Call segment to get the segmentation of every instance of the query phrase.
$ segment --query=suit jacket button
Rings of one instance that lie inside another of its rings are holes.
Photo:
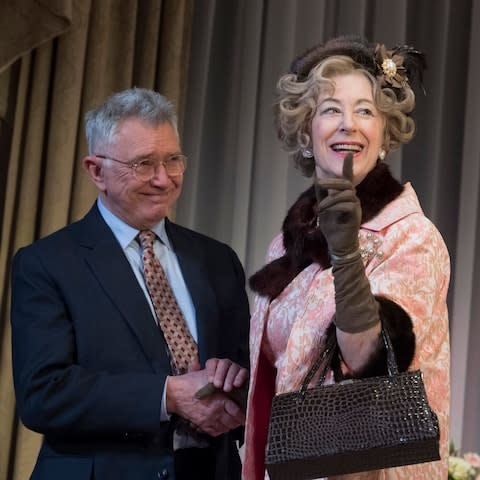
[[[157,477],[160,479],[167,479],[169,476],[168,469],[164,468],[162,471],[157,473]]]

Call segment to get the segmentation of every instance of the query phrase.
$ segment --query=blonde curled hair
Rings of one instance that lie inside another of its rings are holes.
[[[393,88],[381,85],[377,77],[347,55],[333,55],[326,58],[312,68],[306,77],[292,73],[285,74],[279,80],[277,86],[278,97],[275,106],[275,122],[278,136],[282,143],[285,150],[293,156],[296,165],[306,177],[312,176],[315,168],[315,159],[302,156],[302,150],[312,147],[311,134],[311,123],[317,108],[317,102],[320,95],[327,92],[333,92],[335,87],[334,77],[358,72],[364,75],[370,82],[375,103],[384,121],[384,133],[383,148],[388,152],[411,140],[415,132],[415,122],[410,115],[415,105],[415,95],[411,87],[407,84],[402,87],[402,95],[398,95]]]

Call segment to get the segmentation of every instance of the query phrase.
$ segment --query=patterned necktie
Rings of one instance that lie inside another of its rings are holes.
[[[154,252],[153,246],[156,236],[154,232],[148,230],[139,232],[139,236],[143,250],[142,255],[145,281],[162,331],[170,351],[172,367],[175,374],[187,373],[189,365],[198,362],[198,347],[189,330],[161,264]]]

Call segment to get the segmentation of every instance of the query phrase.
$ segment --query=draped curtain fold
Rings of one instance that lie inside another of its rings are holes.
[[[0,32],[0,72],[4,70],[17,59],[34,48],[66,31],[71,26],[72,18],[73,0],[3,0],[0,10]]]
[[[177,221],[233,245],[250,275],[263,264],[268,243],[278,232],[287,209],[309,182],[301,176],[281,149],[274,130],[272,110],[277,79],[288,69],[292,57],[314,44],[340,34],[360,34],[389,46],[409,43],[426,53],[428,65],[424,80],[427,94],[417,94],[417,135],[411,143],[387,158],[394,175],[401,180],[413,183],[426,214],[437,225],[445,240],[452,258],[452,276],[449,295],[452,347],[452,414],[451,437],[459,448],[480,451],[480,380],[474,371],[480,359],[476,344],[480,328],[476,319],[480,305],[480,269],[475,255],[480,246],[480,135],[479,99],[480,69],[477,50],[480,40],[480,2],[447,0],[245,0],[238,2],[204,0],[195,4],[192,41],[198,48],[190,63],[184,135],[185,150],[192,158],[177,209]]]
[[[11,373],[11,356],[9,314],[9,268],[12,255],[18,248],[79,218],[89,209],[96,195],[95,189],[82,170],[79,159],[86,154],[83,126],[84,113],[113,92],[134,86],[152,88],[164,94],[178,106],[180,127],[182,120],[190,43],[190,32],[193,3],[189,0],[22,0],[0,4],[0,26],[9,28],[0,30],[0,113],[0,142],[2,146],[0,203],[1,238],[0,251],[0,415],[2,426],[0,430],[0,478],[22,480],[29,477],[41,440],[40,436],[24,428],[15,416],[15,404]],[[39,18],[41,8],[49,11]]]

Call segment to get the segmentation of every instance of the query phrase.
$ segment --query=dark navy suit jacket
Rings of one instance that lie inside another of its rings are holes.
[[[142,479],[173,478],[172,431],[170,422],[160,422],[163,387],[170,368],[165,342],[127,259],[113,234],[104,221],[95,205],[83,219],[18,251],[13,260],[12,289],[12,334],[14,381],[19,416],[28,428],[44,434],[44,440],[32,479]],[[248,302],[244,287],[244,272],[234,251],[224,244],[167,221],[166,228],[195,307],[198,328],[200,363],[211,357],[227,358],[248,367]],[[217,451],[217,480],[240,479],[240,464],[235,443],[235,432],[210,440]]]

